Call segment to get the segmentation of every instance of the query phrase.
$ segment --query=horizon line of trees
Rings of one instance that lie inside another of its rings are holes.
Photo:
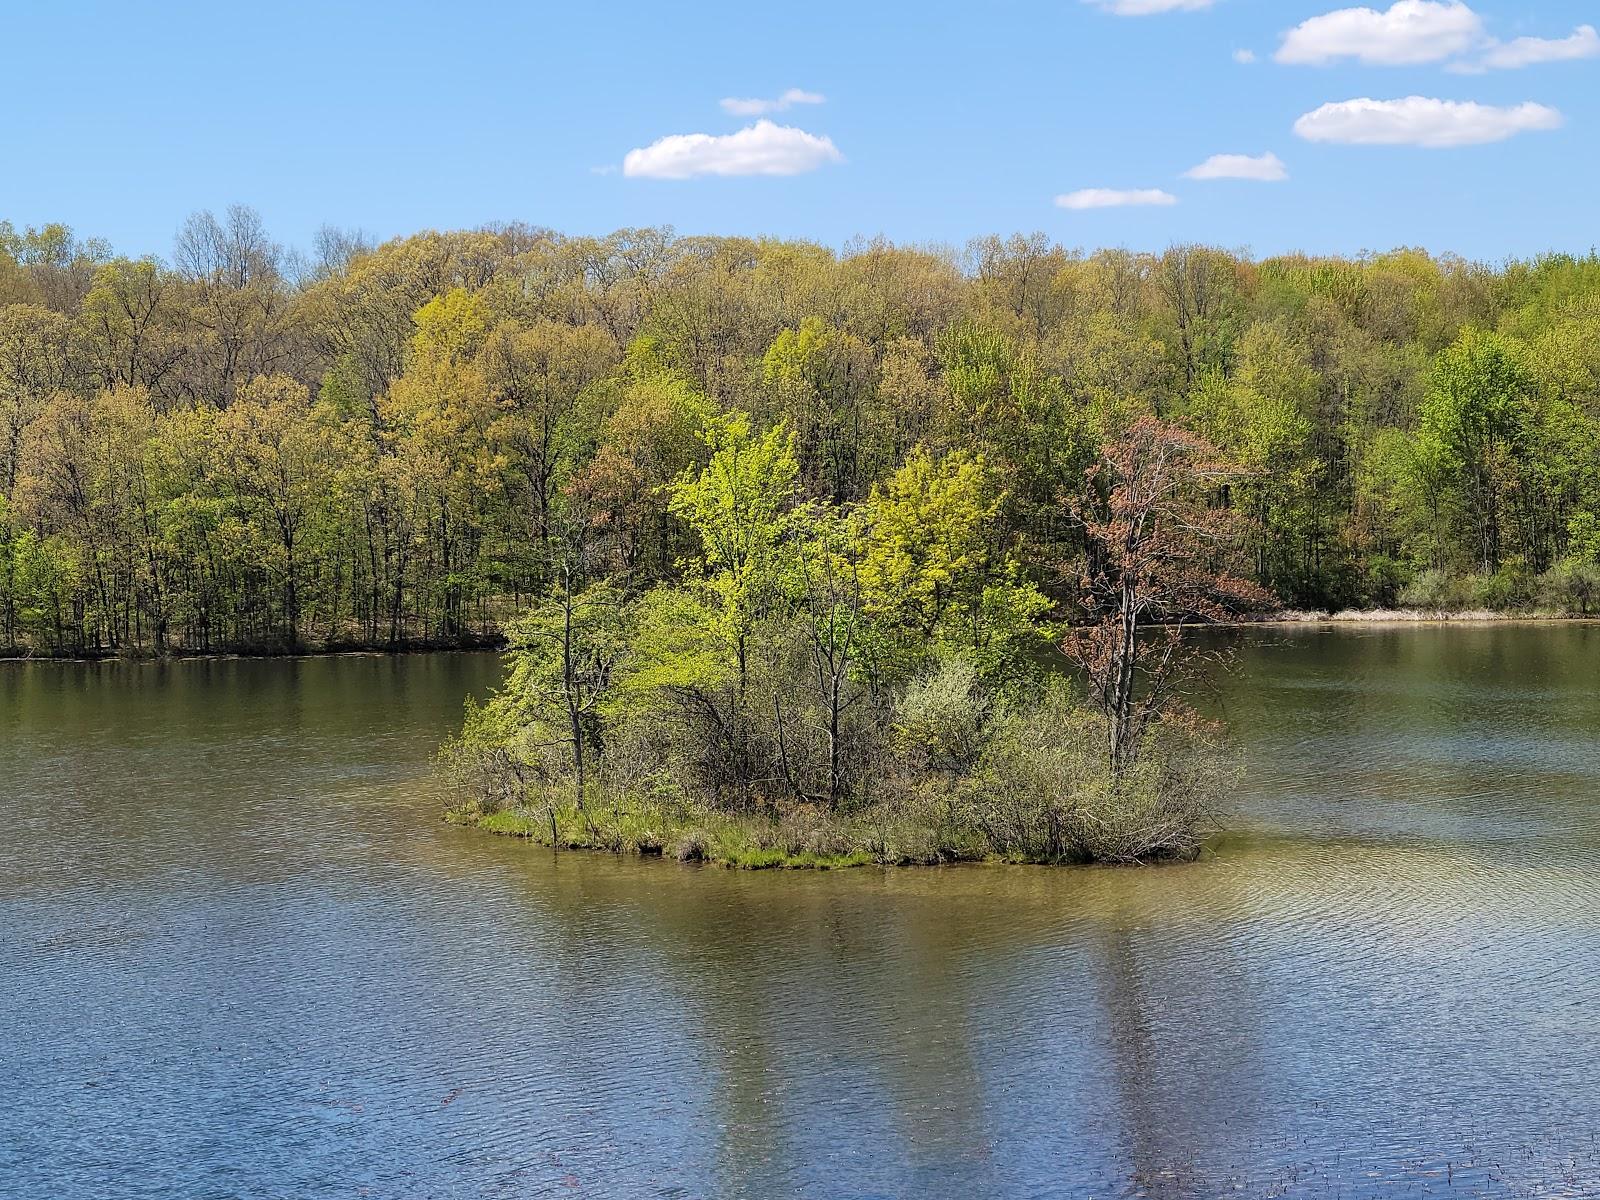
[[[1142,417],[1161,419],[1200,437],[1231,464],[1210,503],[1242,518],[1252,582],[1295,607],[1546,603],[1586,611],[1600,589],[1600,257],[1552,256],[1494,267],[1409,250],[1357,258],[1247,258],[1211,247],[1177,246],[1161,254],[1067,251],[1041,234],[976,240],[961,254],[869,242],[839,252],[801,241],[684,237],[653,228],[582,239],[517,224],[371,243],[326,230],[308,260],[277,246],[249,208],[186,221],[169,262],[123,258],[61,226],[20,230],[0,221],[0,652],[134,653],[456,643],[495,636],[515,613],[554,591],[606,579],[632,594],[685,578],[707,553],[672,485],[711,462],[716,430],[741,413],[752,433],[792,438],[796,496],[837,506],[863,505],[882,489],[922,488],[902,500],[931,538],[964,473],[982,479],[982,555],[1005,562],[1065,620],[1085,609],[1083,528],[1065,504],[1109,441]]]

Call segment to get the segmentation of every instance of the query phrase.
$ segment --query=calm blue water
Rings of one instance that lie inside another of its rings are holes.
[[[1212,704],[1235,723],[1250,767],[1234,832],[1197,866],[1137,872],[994,868],[779,876],[552,852],[444,827],[430,757],[469,693],[496,680],[492,656],[193,662],[165,666],[0,664],[0,1195],[7,1197],[837,1197],[1600,1196],[1600,627],[1256,633]]]

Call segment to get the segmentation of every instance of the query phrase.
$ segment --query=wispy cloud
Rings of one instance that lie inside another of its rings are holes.
[[[1508,108],[1414,96],[1402,99],[1383,101],[1365,98],[1327,104],[1299,118],[1293,129],[1301,137],[1310,141],[1362,145],[1407,145],[1434,148],[1448,148],[1499,142],[1524,132],[1557,129],[1565,120],[1559,110],[1530,102]]]
[[[1440,62],[1472,50],[1486,41],[1482,18],[1467,5],[1456,0],[1398,0],[1387,11],[1358,7],[1338,10],[1306,20],[1286,34],[1274,58],[1278,63],[1293,65],[1326,65],[1350,58],[1368,65],[1399,66]]]
[[[636,178],[685,179],[701,176],[793,176],[845,160],[830,138],[762,119],[734,133],[725,135],[698,133],[668,135],[647,146],[629,151],[622,162],[623,175]]]
[[[1055,199],[1056,206],[1071,210],[1084,210],[1121,207],[1154,206],[1171,206],[1178,203],[1177,198],[1166,191],[1155,189],[1122,190],[1099,188],[1090,188],[1059,195]]]
[[[1242,48],[1233,52],[1233,61],[1242,65],[1247,65],[1254,64],[1257,60],[1257,56],[1254,51],[1246,48]]]
[[[1197,11],[1211,8],[1215,0],[1082,0],[1105,11],[1121,16],[1147,16],[1179,11]]]
[[[772,99],[756,98],[723,98],[720,102],[721,107],[730,114],[743,117],[760,116],[770,113],[784,111],[796,105],[819,105],[825,102],[825,95],[796,88],[790,88],[777,97]]]
[[[1204,181],[1219,180],[1241,180],[1261,182],[1279,182],[1289,179],[1284,162],[1273,153],[1269,152],[1258,156],[1231,154],[1216,154],[1185,173],[1185,178]]]

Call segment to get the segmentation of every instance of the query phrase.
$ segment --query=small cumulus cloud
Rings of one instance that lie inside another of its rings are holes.
[[[1367,65],[1400,66],[1440,62],[1472,50],[1486,41],[1482,18],[1466,4],[1456,0],[1398,0],[1387,11],[1358,7],[1338,10],[1306,20],[1286,34],[1274,58],[1278,63],[1293,65],[1326,65],[1350,58]]]
[[[1257,55],[1253,50],[1247,49],[1238,49],[1233,54],[1233,61],[1241,65],[1247,65],[1254,64],[1257,60]]]
[[[826,98],[821,94],[797,88],[790,88],[777,97],[772,99],[756,98],[723,98],[720,102],[721,107],[731,115],[743,117],[760,116],[770,113],[784,111],[796,105],[819,105],[824,103]]]
[[[1120,16],[1146,16],[1181,11],[1199,11],[1211,8],[1215,0],[1082,0],[1107,12]]]
[[[648,146],[629,151],[622,163],[623,175],[634,178],[685,179],[702,176],[794,176],[845,160],[830,138],[762,119],[734,133],[721,136],[699,133],[667,135]]]
[[[1054,200],[1058,207],[1071,210],[1086,210],[1122,207],[1159,206],[1172,206],[1178,203],[1177,198],[1169,193],[1159,189],[1120,190],[1101,188],[1090,188],[1059,195]]]
[[[1578,27],[1569,37],[1557,39],[1522,37],[1506,42],[1492,44],[1480,59],[1451,67],[1458,73],[1475,74],[1493,70],[1510,70],[1548,63],[1580,60],[1600,57],[1600,34],[1592,24]]]
[[[1545,63],[1600,57],[1600,34],[1593,25],[1582,25],[1566,38],[1520,37],[1505,43],[1487,35],[1484,18],[1462,0],[1398,0],[1386,10],[1364,7],[1345,8],[1308,19],[1286,33],[1274,59],[1282,64],[1322,66],[1350,59],[1370,66],[1405,66],[1445,63],[1453,73],[1472,74],[1520,68]]]
[[[1294,127],[1296,134],[1309,141],[1361,145],[1404,145],[1434,148],[1449,148],[1498,142],[1525,132],[1560,128],[1564,116],[1557,110],[1534,102],[1505,107],[1414,96],[1402,99],[1383,101],[1365,98],[1327,104],[1299,118]]]
[[[1279,182],[1289,179],[1284,162],[1273,153],[1268,152],[1259,156],[1232,154],[1216,154],[1185,173],[1185,178],[1193,180],[1241,180],[1261,182]]]

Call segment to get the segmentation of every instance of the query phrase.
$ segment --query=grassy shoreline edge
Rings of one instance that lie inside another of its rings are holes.
[[[1223,829],[1212,825],[1185,850],[1126,859],[1097,858],[1065,842],[1055,851],[1000,853],[957,820],[938,816],[938,805],[908,807],[886,803],[850,813],[829,813],[815,805],[798,805],[780,813],[728,813],[696,805],[645,805],[616,808],[579,807],[570,803],[520,805],[488,810],[473,800],[446,807],[443,822],[493,837],[517,838],[549,849],[660,859],[738,870],[847,870],[863,867],[1025,866],[1054,867],[1180,866],[1199,860]]]
[[[589,826],[574,808],[560,809],[553,820],[549,811],[529,810],[482,813],[465,806],[446,810],[445,822],[492,836],[516,838],[553,849],[647,858],[660,858],[740,870],[837,870],[876,866],[885,867],[934,866],[982,860],[975,857],[916,860],[903,856],[880,856],[861,849],[830,853],[807,850],[793,851],[771,844],[781,831],[781,822],[761,818],[727,821],[727,825],[747,828],[720,830],[717,835],[707,835],[704,822],[685,820],[657,822],[625,812],[619,822],[613,814],[602,814]]]

